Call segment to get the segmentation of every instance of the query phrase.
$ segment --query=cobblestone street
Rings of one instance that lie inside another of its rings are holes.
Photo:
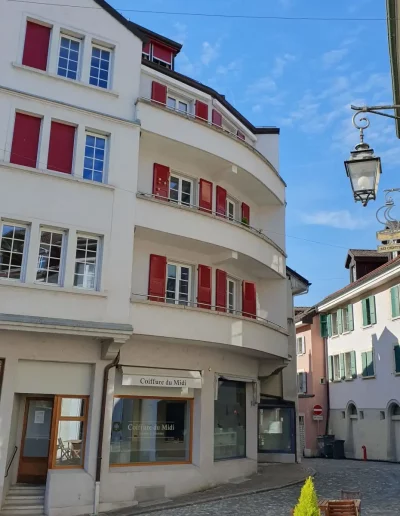
[[[341,461],[317,459],[309,459],[304,461],[305,465],[315,469],[317,473],[315,480],[316,489],[319,497],[332,498],[339,498],[341,489],[351,489],[360,490],[362,494],[362,516],[370,516],[374,515],[387,516],[400,515],[400,464],[348,461]],[[155,516],[243,516],[288,516],[297,501],[301,485],[273,491],[212,502],[185,507],[159,511],[150,513]]]

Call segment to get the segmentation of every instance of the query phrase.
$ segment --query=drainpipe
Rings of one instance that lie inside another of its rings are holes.
[[[329,374],[328,359],[329,361],[328,350],[328,338],[326,337],[324,338],[325,358],[325,367],[326,389],[326,399],[327,405],[325,435],[328,435],[329,431],[330,413],[330,389],[329,385],[330,383]]]
[[[98,514],[98,510],[100,489],[101,472],[102,458],[102,450],[104,430],[104,424],[106,404],[107,393],[108,389],[109,373],[110,370],[118,365],[120,358],[120,353],[119,351],[113,362],[107,365],[104,370],[102,396],[99,429],[96,470],[94,499],[93,512],[94,516]]]

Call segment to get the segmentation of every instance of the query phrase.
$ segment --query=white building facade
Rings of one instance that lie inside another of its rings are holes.
[[[330,401],[329,430],[336,438],[345,440],[344,444],[346,457],[361,459],[380,460],[400,462],[400,321],[399,300],[400,288],[399,284],[400,260],[396,258],[379,267],[341,290],[329,296],[318,305],[323,336],[327,338],[327,348],[329,376],[329,397]]]
[[[97,512],[194,491],[255,472],[258,460],[296,460],[295,426],[291,425],[291,447],[276,440],[284,427],[275,406],[267,406],[259,432],[258,403],[262,397],[279,396],[295,411],[297,398],[295,362],[292,295],[307,291],[308,282],[285,266],[285,184],[279,175],[278,128],[255,128],[217,92],[172,70],[180,45],[125,20],[103,0],[85,0],[81,9],[67,6],[60,0],[48,5],[0,2],[0,28],[9,43],[1,54],[0,105],[0,209],[1,231],[0,270],[0,355],[3,373],[0,403],[0,497],[4,514],[16,514],[20,495],[31,501],[30,512],[54,516]]]

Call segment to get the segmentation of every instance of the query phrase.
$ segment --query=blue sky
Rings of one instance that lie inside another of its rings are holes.
[[[333,21],[259,20],[193,17],[180,15],[142,14],[120,11],[131,20],[184,44],[183,48],[176,61],[177,70],[213,87],[223,94],[255,125],[274,125],[281,128],[280,149],[280,173],[287,183],[287,241],[288,265],[313,282],[309,294],[296,299],[296,305],[313,304],[348,283],[349,273],[343,266],[348,248],[377,248],[375,234],[379,227],[374,214],[383,203],[383,189],[400,185],[394,181],[395,173],[400,164],[400,142],[396,139],[394,121],[371,115],[371,126],[364,137],[382,159],[383,172],[377,201],[364,208],[352,200],[350,184],[345,174],[343,163],[358,140],[358,133],[352,126],[350,104],[391,104],[392,97],[386,26],[385,21]],[[318,0],[254,0],[250,4],[239,0],[205,0],[198,2],[187,0],[147,0],[145,4],[127,0],[112,0],[116,8],[299,17],[385,18],[385,0],[338,0],[329,3]],[[309,241],[325,242],[321,245]]]

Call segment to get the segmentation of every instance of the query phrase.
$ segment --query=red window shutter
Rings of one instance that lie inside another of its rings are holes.
[[[197,301],[198,307],[210,309],[211,305],[211,267],[203,265],[198,265],[198,288]]]
[[[242,202],[242,222],[246,223],[248,225],[250,225],[250,208],[246,203]],[[243,218],[244,219],[246,219],[246,222],[244,222]]]
[[[221,186],[217,186],[216,189],[216,211],[217,215],[225,217],[226,215],[226,203],[227,191],[223,188]]]
[[[148,54],[150,54],[150,42],[146,43],[143,44],[142,52]]]
[[[152,85],[152,89],[151,100],[166,105],[167,97],[167,87],[164,85],[153,80]]]
[[[237,133],[237,138],[242,140],[245,141],[245,136],[242,132],[238,130]]]
[[[196,118],[199,118],[205,121],[208,121],[208,105],[205,103],[200,101],[196,101],[195,106],[195,114]]]
[[[151,254],[150,257],[149,283],[148,292],[149,296],[149,300],[154,301],[163,302],[165,301],[166,283],[166,274],[167,260],[165,256],[162,256]]]
[[[212,195],[213,183],[203,179],[200,179],[199,196],[199,207],[201,211],[212,212]]]
[[[153,43],[153,57],[155,58],[163,61],[170,64],[172,63],[172,58],[173,54],[172,50],[157,43]]]
[[[222,115],[217,110],[213,109],[212,112],[212,123],[217,126],[222,127]]]
[[[154,163],[153,172],[153,194],[158,197],[168,199],[169,195],[169,183],[170,171],[169,167],[160,164]]]
[[[11,151],[10,162],[21,165],[36,168],[37,164],[37,158],[39,141],[41,124],[41,118],[17,112],[15,118],[13,138]]]
[[[47,65],[49,45],[51,28],[29,21],[27,22],[22,64],[28,66],[45,71],[47,69]]]
[[[224,270],[217,269],[216,272],[216,310],[219,311],[226,312],[227,298],[227,274]]]
[[[51,127],[49,147],[47,167],[48,169],[64,173],[71,174],[72,170],[73,157],[75,137],[75,133],[76,127],[58,122],[52,121]]]
[[[243,316],[252,318],[256,318],[256,288],[255,284],[251,282],[243,281],[242,286],[242,312]]]

